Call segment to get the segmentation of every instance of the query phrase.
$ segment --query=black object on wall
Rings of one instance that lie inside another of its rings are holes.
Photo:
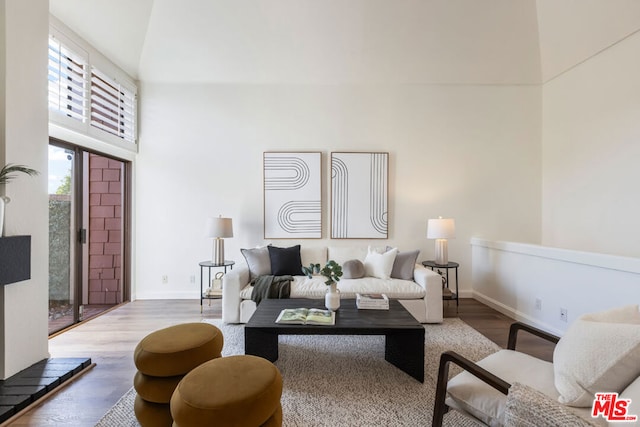
[[[31,236],[11,236],[7,237],[0,237],[0,285],[5,285],[25,280],[29,280],[31,277],[30,272],[31,268]]]

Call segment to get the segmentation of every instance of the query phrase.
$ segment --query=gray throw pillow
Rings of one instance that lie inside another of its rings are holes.
[[[413,280],[414,272],[415,265],[420,251],[416,250],[414,251],[398,252],[394,262],[391,274],[391,278],[401,279],[406,280]],[[389,246],[387,249],[391,249]]]
[[[249,269],[250,275],[250,280],[253,281],[257,276],[271,274],[271,266],[268,246],[249,249],[241,249],[241,252],[245,259]]]
[[[358,279],[364,277],[365,271],[364,265],[361,260],[356,259],[352,259],[344,262],[342,266],[343,275],[342,278],[345,279]]]

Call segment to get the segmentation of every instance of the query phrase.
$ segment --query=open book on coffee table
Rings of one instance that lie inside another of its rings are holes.
[[[314,308],[309,309],[305,308],[297,308],[293,309],[283,309],[278,316],[275,323],[286,324],[330,325],[335,325],[335,312]]]

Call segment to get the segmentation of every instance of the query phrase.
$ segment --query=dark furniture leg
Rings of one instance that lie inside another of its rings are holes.
[[[397,367],[420,382],[424,382],[424,345],[425,339],[424,334],[424,330],[414,330],[410,331],[400,331],[386,335],[385,344],[385,360]]]
[[[265,332],[251,328],[245,328],[245,354],[262,357],[274,363],[278,358],[278,334]]]

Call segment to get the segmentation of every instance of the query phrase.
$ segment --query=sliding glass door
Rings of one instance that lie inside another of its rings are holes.
[[[49,226],[50,230],[49,251],[49,332],[53,333],[85,319],[92,317],[128,299],[129,291],[125,278],[128,264],[128,197],[128,164],[122,161],[65,144],[58,141],[51,141],[49,148]]]
[[[78,321],[77,286],[77,255],[78,247],[75,234],[76,224],[78,220],[76,190],[77,183],[75,177],[77,171],[74,150],[53,145],[49,145],[49,182],[48,186],[49,198],[49,332],[51,333],[69,326]]]

